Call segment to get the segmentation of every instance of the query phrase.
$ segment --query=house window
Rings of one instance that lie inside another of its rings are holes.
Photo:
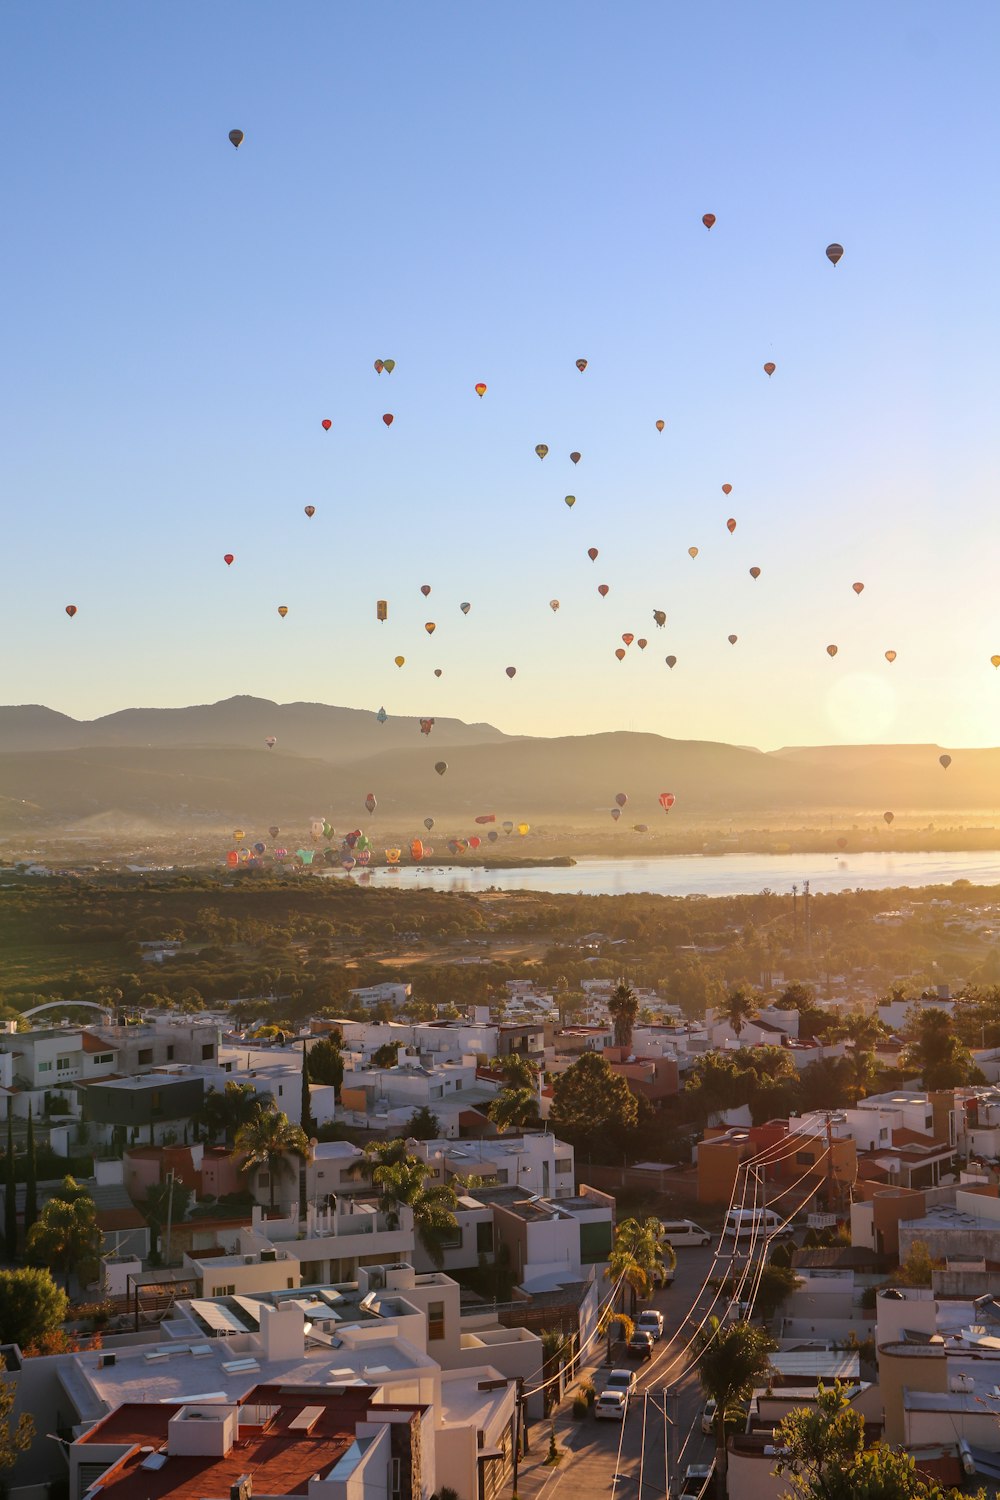
[[[509,1181],[509,1173],[507,1169],[498,1169],[495,1174],[495,1179],[496,1185],[507,1185]]]
[[[397,1500],[401,1493],[401,1461],[399,1457],[395,1457],[390,1460],[390,1493],[393,1500]]]
[[[566,1158],[564,1159],[556,1159],[555,1164],[555,1175],[569,1175],[572,1171],[572,1158]]]
[[[287,1277],[287,1289],[290,1290],[294,1289],[294,1277]]]
[[[231,1296],[235,1294],[235,1284],[230,1284],[226,1285],[221,1285],[213,1287],[212,1296]]]
[[[925,1129],[929,1130],[933,1128],[933,1115],[928,1113],[925,1117]]]
[[[169,1044],[166,1049],[166,1058],[168,1062],[174,1060],[175,1048],[173,1044]]]
[[[153,1061],[153,1053],[152,1048],[143,1048],[138,1051],[137,1061],[139,1066],[151,1065]]]
[[[428,1303],[428,1337],[430,1341],[441,1340],[445,1337],[445,1305],[443,1301]]]
[[[811,1166],[814,1162],[814,1157],[811,1151],[801,1152],[796,1153],[795,1162],[797,1166]]]
[[[279,1097],[283,1097],[283,1085],[279,1084],[278,1089]]]
[[[69,1057],[61,1057],[57,1059],[57,1069],[60,1071],[64,1071],[69,1070],[72,1066],[72,1059]]]
[[[211,1060],[214,1056],[214,1044],[209,1043],[202,1046],[202,1060]]]
[[[93,1059],[95,1066],[114,1062],[114,1053],[108,1053],[96,1054]]]
[[[441,1085],[431,1086],[429,1094],[432,1099],[440,1099],[443,1095],[443,1089]]]
[[[477,1223],[477,1254],[487,1254],[492,1253],[494,1248],[493,1237],[493,1223],[490,1221]]]
[[[52,1065],[51,1061],[46,1061],[42,1062],[38,1062],[37,1069],[39,1073],[51,1071]]]
[[[153,1110],[159,1110],[162,1106],[162,1091],[154,1090],[151,1097],[151,1106]]]

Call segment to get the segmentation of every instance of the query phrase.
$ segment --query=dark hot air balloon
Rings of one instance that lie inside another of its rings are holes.
[[[716,216],[711,213],[707,213],[702,216],[702,222],[709,231],[714,225],[716,221]]]
[[[430,595],[431,589],[430,585],[425,584],[420,587],[420,592],[426,597]]]
[[[429,736],[432,728],[435,722],[435,718],[422,718],[420,721],[420,730],[422,734]]]
[[[606,584],[602,584],[598,586],[598,592],[602,598],[607,596],[610,587]]]
[[[443,776],[446,772],[448,768],[448,764],[444,761],[440,761],[435,764],[434,768],[439,776]]]
[[[382,417],[382,421],[387,427],[391,427],[394,420],[394,415],[391,413],[385,413]]]
[[[228,137],[234,148],[238,149],[244,139],[244,131],[237,129],[229,130]]]
[[[949,767],[952,761],[952,757],[948,754],[942,754],[939,758],[940,765],[945,769]]]
[[[587,554],[592,562],[596,560],[599,554],[597,547],[589,547]]]
[[[574,464],[578,464],[581,458],[581,453],[577,451],[574,451],[569,454],[571,460]]]
[[[587,359],[576,359],[576,368],[582,373],[586,370],[588,363]]]
[[[827,246],[825,253],[827,257],[835,267],[844,254],[843,247],[838,243],[834,242]]]
[[[894,820],[894,813],[890,811],[886,811],[883,815],[884,820],[887,825],[891,825]]]
[[[677,657],[673,655],[669,655],[664,659],[669,668],[673,669],[677,661]]]
[[[776,366],[772,361],[764,364],[763,368],[765,373],[770,377],[774,373]]]
[[[515,677],[517,669],[513,666],[509,666],[504,670],[509,679],[513,679]]]
[[[304,512],[307,517],[311,518],[315,513],[315,507],[312,505],[306,505],[304,508]]]
[[[75,616],[79,609],[74,604],[65,605],[65,612],[71,619]]]
[[[834,644],[829,644],[826,649],[827,653],[831,658],[836,656],[839,648]]]

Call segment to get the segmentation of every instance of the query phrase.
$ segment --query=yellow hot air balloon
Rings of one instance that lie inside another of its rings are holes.
[[[245,830],[241,829],[235,829],[233,832],[233,841],[238,844],[242,843],[245,837]]]
[[[517,831],[520,836],[525,836],[530,830],[530,825],[527,823],[519,823],[517,826]]]
[[[400,668],[404,665],[405,661],[405,657],[401,656],[397,656],[393,659],[398,668]]]
[[[288,612],[288,606],[284,605],[280,605],[278,609],[279,616],[282,618],[286,617]]]
[[[484,382],[479,382],[474,387],[476,394],[481,398],[486,394],[487,386]]]
[[[395,367],[395,359],[385,359],[383,362],[383,367],[386,373],[392,374]]]
[[[547,444],[537,444],[534,451],[542,461],[549,451]]]
[[[993,655],[990,659],[992,664],[996,668],[1000,668],[1000,655]]]
[[[424,627],[426,632],[430,635],[434,633],[436,626],[435,622],[426,622]]]

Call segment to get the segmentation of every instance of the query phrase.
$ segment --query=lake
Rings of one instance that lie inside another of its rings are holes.
[[[1000,885],[1000,850],[950,853],[916,852],[909,853],[869,852],[854,855],[728,854],[717,856],[665,856],[637,859],[580,858],[574,867],[495,870],[429,867],[378,868],[370,872],[372,885],[429,889],[440,891],[519,890],[566,894],[610,894],[647,893],[677,896],[696,894],[715,896],[757,893],[766,888],[785,894],[808,879],[812,892],[823,893],[857,888],[872,889],[948,884],[960,878],[984,885]]]

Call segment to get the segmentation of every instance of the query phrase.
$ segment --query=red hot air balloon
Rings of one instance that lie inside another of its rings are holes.
[[[734,533],[737,525],[735,518],[729,518],[726,523],[728,529],[731,535]]]
[[[382,417],[383,423],[390,428],[394,420],[394,417],[392,413],[385,413]]]
[[[607,596],[610,587],[606,584],[602,584],[598,586],[598,592],[602,598]]]
[[[576,359],[576,368],[582,373],[586,370],[588,363],[587,359]]]
[[[624,658],[626,654],[625,649],[621,647],[615,649],[615,657],[621,662]]]
[[[374,793],[370,792],[366,795],[365,802],[365,806],[370,816],[373,815],[377,806],[377,802]]]
[[[329,419],[323,419],[321,425],[325,431],[329,431],[332,426],[332,421]]]
[[[676,800],[675,795],[669,792],[662,792],[658,800],[665,813],[669,813]]]
[[[311,518],[315,513],[315,507],[312,505],[306,505],[304,508],[304,512],[307,517]]]
[[[860,595],[864,589],[864,584],[861,582],[856,582],[852,584],[852,588],[856,595]]]
[[[432,728],[435,722],[435,718],[422,718],[420,721],[420,730],[422,734],[429,736]]]
[[[592,562],[596,560],[599,554],[598,548],[594,547],[588,549],[588,556]]]
[[[763,368],[765,373],[770,377],[774,373],[776,366],[772,361],[764,364]]]
[[[711,230],[716,221],[716,216],[711,213],[707,213],[702,216],[702,222],[707,230]]]
[[[760,576],[761,570],[758,566],[752,566],[749,571],[752,578],[756,579]]]
[[[723,494],[728,496],[732,491],[733,486],[729,483],[722,484],[722,490]]]
[[[476,816],[475,821],[478,825],[484,825],[497,822],[495,813],[488,814]]]
[[[234,560],[234,555],[228,553],[224,555],[224,561],[227,566],[231,566]]]
[[[78,611],[77,606],[71,604],[66,606],[65,607],[65,613],[72,619]]]
[[[476,394],[481,398],[485,395],[488,387],[485,383],[479,382],[474,387]]]
[[[374,362],[374,369],[379,376],[383,372],[384,366],[384,362],[380,359],[376,359]]]
[[[627,648],[631,645],[635,638],[633,633],[627,632],[622,634],[622,640]]]
[[[474,835],[468,839],[468,847],[474,850],[478,849],[481,845],[481,837]]]

